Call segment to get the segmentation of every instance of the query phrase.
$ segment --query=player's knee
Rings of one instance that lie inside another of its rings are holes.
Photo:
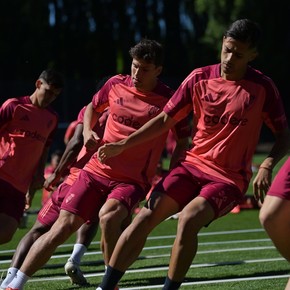
[[[262,210],[260,210],[259,217],[260,224],[266,229],[271,228],[275,222],[275,220],[274,215],[273,215],[270,213],[266,211]]]
[[[10,242],[12,240],[13,236],[13,234],[6,234],[2,235],[1,233],[0,238],[0,244],[4,244]]]

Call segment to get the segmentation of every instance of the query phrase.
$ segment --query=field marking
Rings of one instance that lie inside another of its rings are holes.
[[[257,229],[253,229],[241,230],[223,231],[209,232],[203,232],[198,234],[198,236],[204,236],[219,235],[238,234],[242,233],[243,234],[260,232],[264,232],[265,231],[261,228]],[[146,239],[148,240],[169,239],[173,239],[177,236],[173,235],[167,235],[163,236],[150,236]],[[66,243],[59,246],[58,247],[58,248],[71,247],[75,245],[72,243]],[[11,253],[15,252],[15,249],[11,249],[13,250],[4,250],[0,251],[0,254],[5,253]],[[92,242],[91,245],[99,245],[100,243],[100,241],[94,241],[96,242]]]
[[[262,276],[242,278],[227,279],[215,280],[206,281],[190,282],[186,282],[182,283],[182,287],[187,286],[199,285],[206,284],[215,284],[233,282],[253,281],[259,280],[276,279],[289,278],[290,276],[288,275],[278,275],[276,276]],[[152,289],[157,288],[161,289],[163,287],[163,283],[161,286],[161,284],[159,285],[142,286],[130,288],[120,288],[120,290],[133,290]]]
[[[252,251],[270,249],[276,249],[269,238],[264,238],[262,239],[238,240],[211,242],[203,242],[199,243],[199,247],[203,246],[220,245],[228,244],[226,245],[253,243],[266,243],[270,242],[271,246],[244,247],[212,250],[203,250],[197,251],[197,255],[202,254],[220,253],[238,251]],[[269,279],[275,279],[288,278],[289,275],[276,275],[271,276],[262,276],[242,278],[224,279],[189,282],[183,282],[182,287],[205,284],[225,283],[234,282],[238,282],[254,280]],[[214,267],[228,265],[241,264],[262,263],[282,261],[287,261],[280,256],[276,258],[247,260],[229,261],[214,263],[210,263],[192,264],[190,268]],[[251,229],[249,230],[244,230],[226,231],[202,233],[198,234],[201,236],[224,235],[233,234],[245,234],[264,231],[261,229]],[[168,271],[168,266],[163,267],[135,269],[128,269],[126,273],[134,273],[158,271]],[[45,281],[69,280],[69,276],[65,276],[41,278],[33,278],[27,281],[31,283]],[[162,288],[163,285],[151,285],[149,286],[142,286],[131,288],[120,288],[120,290],[134,290],[149,289]],[[144,247],[142,252],[145,251],[156,249],[164,249],[171,248],[172,244],[169,245]],[[151,240],[164,239],[174,239],[176,235],[167,235],[165,236],[150,236],[147,238]],[[143,257],[141,252],[140,258],[145,259],[158,258],[166,256],[170,256],[170,253],[162,255],[144,255]],[[98,272],[84,275],[86,278],[92,277],[99,277],[104,275],[104,272]],[[84,255],[101,255],[102,251],[89,251]],[[64,255],[53,255],[51,259],[70,257],[69,253]],[[58,248],[71,247],[75,244],[64,244]],[[3,264],[11,261],[10,259],[5,261],[0,261],[0,264]],[[5,252],[6,254],[7,251],[0,251],[0,254]],[[99,244],[99,242],[95,242],[91,244]]]
[[[224,252],[247,251],[261,250],[270,249],[274,249],[276,248],[272,245],[268,246],[246,247],[233,248],[223,249],[205,250],[201,250],[197,251],[197,254],[201,254],[220,253]],[[241,240],[213,242],[209,243],[208,242],[204,243],[200,243],[199,246],[209,245],[213,245],[220,244],[218,245],[229,244],[247,243],[262,242],[271,242],[270,239],[259,239],[255,240],[251,239],[253,240]],[[172,244],[169,245],[144,247],[142,251],[147,251],[159,249],[170,249],[172,248]],[[70,257],[71,254],[53,254],[50,259],[55,259],[66,258]],[[142,256],[142,252],[140,256],[140,257],[145,258],[152,258],[165,257],[170,256],[170,254]],[[102,251],[89,251],[84,254],[85,256],[98,255],[102,255]],[[9,264],[11,263],[11,259],[7,260],[4,260],[0,261],[0,265],[3,264]]]
[[[223,266],[227,263],[231,265],[235,264],[239,264],[243,263],[244,264],[263,263],[281,261],[287,261],[281,257],[276,258],[258,259],[249,260],[235,261],[215,263],[192,264],[189,269],[197,268],[212,267]],[[289,277],[289,275],[276,275],[278,276],[272,275],[274,276],[261,276],[245,278],[236,278],[232,279],[204,281],[190,282],[185,282],[185,284],[192,285],[198,284],[215,283],[219,283],[217,281],[227,281],[229,282],[250,279],[248,280],[260,279],[268,277],[274,277],[272,278],[281,277],[279,278],[285,277]],[[160,267],[136,269],[130,269],[126,271],[126,274],[133,273],[140,273],[156,271],[168,271],[168,266]],[[36,278],[32,278],[27,282],[41,282],[48,281],[65,280],[69,280],[69,276],[60,276],[58,277]],[[104,272],[97,272],[99,273],[88,274],[84,274],[85,278],[94,277],[99,277],[104,275]],[[122,288],[127,290],[132,289],[148,289],[155,286],[151,285],[150,287],[144,286],[136,288]],[[162,285],[159,285],[155,288],[162,287]],[[191,282],[193,284],[187,284]]]
[[[245,234],[252,233],[261,232],[265,231],[262,229],[249,229],[245,230],[241,230],[225,231],[208,232],[204,233],[199,233],[198,236],[204,236],[219,235],[238,234],[242,233]],[[168,239],[173,239],[177,236],[173,235],[166,235],[164,236],[150,236],[146,239],[149,240],[156,240],[163,239],[161,240]],[[63,244],[58,246],[58,248],[61,248],[72,247],[75,245],[72,243],[65,243]],[[0,253],[1,254],[15,253],[15,249],[10,249],[12,250],[1,250]],[[95,241],[90,244],[92,245],[99,245],[100,243],[100,241]],[[201,242],[200,245],[202,244]]]

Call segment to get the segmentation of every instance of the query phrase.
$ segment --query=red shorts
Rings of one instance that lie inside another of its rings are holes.
[[[275,177],[271,186],[267,194],[268,195],[280,197],[280,198],[290,200],[290,158],[288,158],[279,171]]]
[[[0,180],[0,213],[3,213],[15,219],[19,223],[21,218],[22,218],[24,212],[26,200],[25,195],[26,194],[22,192],[13,187],[11,184],[1,179]]]
[[[78,178],[72,186],[60,208],[82,217],[85,220],[95,220],[98,218],[98,214],[105,201],[109,199],[115,199],[120,201],[128,210],[128,214],[131,214],[138,203],[145,198],[146,194],[142,187],[137,184],[124,183],[117,181],[113,181],[108,178],[93,174],[84,170],[81,170]]]
[[[52,194],[51,196],[41,209],[39,213],[37,218],[40,223],[49,226],[47,227],[51,227],[57,219],[59,215],[61,205],[65,197],[68,193],[71,187],[71,186],[66,183],[63,183],[59,185],[59,187]]]
[[[212,206],[215,212],[215,219],[230,212],[238,203],[242,202],[244,196],[241,192],[238,187],[234,185],[207,174],[192,166],[181,164],[180,165],[171,170],[167,176],[161,180],[153,191],[164,192],[173,199],[180,205],[180,210],[184,208],[188,203],[198,196],[205,198]]]

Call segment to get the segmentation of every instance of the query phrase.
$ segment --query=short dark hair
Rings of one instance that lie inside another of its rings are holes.
[[[50,85],[52,85],[56,87],[57,88],[63,88],[64,84],[64,80],[62,74],[59,72],[53,69],[47,69],[43,71],[42,72],[39,77],[39,79],[42,79]]]
[[[132,58],[139,59],[146,61],[146,62],[155,64],[157,66],[161,66],[163,63],[164,58],[164,54],[162,45],[158,42],[154,40],[146,39],[142,39],[142,40],[129,50],[129,53]]]
[[[248,19],[239,19],[241,20],[237,20],[230,25],[228,29],[224,34],[225,37],[230,37],[238,41],[245,42],[243,43],[248,43],[250,48],[258,48],[258,46],[261,36],[261,30],[259,25],[255,22]]]

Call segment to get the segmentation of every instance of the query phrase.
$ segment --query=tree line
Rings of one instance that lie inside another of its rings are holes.
[[[290,6],[289,2],[254,0],[145,0],[77,0],[15,0],[0,2],[0,34],[1,38],[0,53],[1,57],[0,70],[0,93],[1,103],[9,97],[32,92],[35,79],[43,68],[53,67],[61,71],[65,76],[66,86],[62,95],[55,105],[62,121],[72,121],[81,107],[89,102],[95,90],[97,81],[106,76],[118,73],[130,73],[130,59],[128,49],[145,36],[161,42],[165,48],[165,64],[162,78],[175,89],[185,76],[194,68],[218,62],[223,32],[232,21],[239,18],[249,18],[260,23],[263,33],[260,54],[254,65],[272,78],[276,83],[283,96],[287,108],[288,90],[287,86],[290,44],[290,35],[288,21]]]

